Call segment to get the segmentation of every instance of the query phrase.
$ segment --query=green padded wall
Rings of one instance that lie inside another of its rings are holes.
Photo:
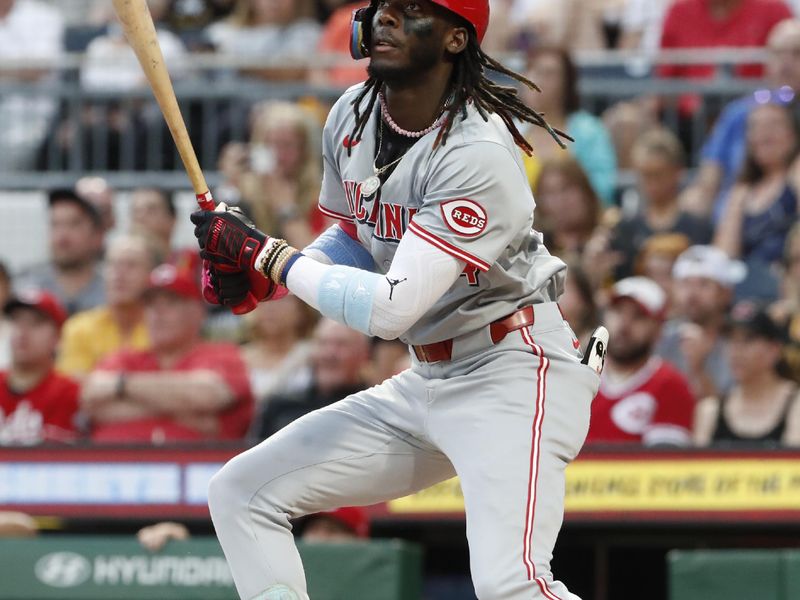
[[[237,596],[224,557],[215,538],[196,538],[183,542],[171,542],[159,553],[148,553],[132,537],[53,536],[34,539],[0,539],[0,600],[169,600],[237,600]],[[341,544],[298,545],[306,570],[310,597],[314,600],[412,600],[420,597],[422,585],[422,553],[419,547],[401,541],[387,540]]]
[[[673,551],[668,554],[669,580],[669,600],[800,600],[800,550],[717,550],[713,551]]]

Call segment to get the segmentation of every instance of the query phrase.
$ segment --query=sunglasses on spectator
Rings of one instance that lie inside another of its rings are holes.
[[[764,89],[756,90],[753,94],[754,101],[758,104],[764,105],[772,103],[784,105],[790,104],[795,99],[796,95],[795,91],[790,86],[782,86],[776,90]]]

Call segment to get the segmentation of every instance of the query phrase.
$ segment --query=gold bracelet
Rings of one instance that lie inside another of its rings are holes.
[[[278,285],[282,285],[281,276],[286,265],[293,256],[299,252],[299,251],[292,247],[287,245],[280,253],[271,272],[271,279]]]
[[[257,258],[253,267],[265,277],[273,281],[278,285],[282,285],[281,280],[281,276],[283,269],[291,257],[300,252],[282,239],[271,239],[268,247],[265,248]]]

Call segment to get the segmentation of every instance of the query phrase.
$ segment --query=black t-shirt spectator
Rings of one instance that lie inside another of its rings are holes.
[[[332,404],[364,389],[366,385],[355,385],[338,387],[327,393],[320,392],[316,385],[312,385],[307,389],[291,395],[276,395],[267,400],[263,412],[256,418],[252,430],[254,437],[260,441],[265,439],[305,414]]]
[[[713,234],[713,228],[709,220],[681,212],[671,227],[658,230],[652,228],[643,214],[621,220],[614,229],[611,243],[612,249],[623,253],[623,262],[616,268],[615,279],[619,279],[633,275],[635,259],[644,244],[652,235],[664,233],[678,233],[686,236],[692,245],[705,245],[711,242]]]

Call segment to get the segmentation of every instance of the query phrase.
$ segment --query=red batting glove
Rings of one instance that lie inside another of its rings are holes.
[[[232,308],[235,314],[242,314],[252,311],[257,303],[285,296],[288,290],[281,286],[277,286],[270,280],[252,270],[245,272],[233,270],[223,267],[213,267],[209,261],[204,260],[202,276],[203,296],[211,304],[222,305]]]
[[[252,269],[257,256],[269,238],[256,227],[238,208],[226,208],[222,212],[197,211],[191,214],[191,220],[195,226],[194,232],[201,249],[201,257],[211,263],[217,269],[244,271]]]

